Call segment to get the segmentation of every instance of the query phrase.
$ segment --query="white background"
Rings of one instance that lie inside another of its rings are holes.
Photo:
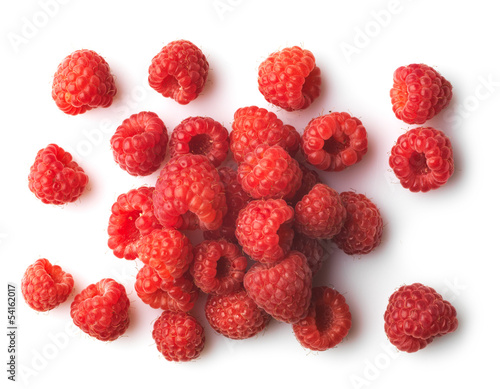
[[[290,1],[282,2],[233,0],[177,1],[3,1],[0,10],[2,60],[0,64],[1,156],[0,246],[2,265],[2,305],[6,307],[6,282],[20,283],[25,267],[42,256],[74,275],[76,288],[68,301],[50,313],[37,313],[26,306],[18,290],[18,385],[37,388],[124,386],[184,387],[290,387],[355,388],[480,387],[497,385],[497,359],[488,355],[498,349],[498,235],[498,166],[500,82],[499,26],[497,12],[489,8],[492,2],[428,1]],[[344,294],[352,310],[353,326],[347,338],[336,348],[322,353],[310,352],[300,346],[288,325],[273,321],[264,333],[246,341],[230,341],[212,332],[203,316],[203,298],[193,311],[206,328],[206,347],[198,361],[187,363],[168,363],[156,349],[151,336],[152,324],[160,312],[147,306],[138,299],[132,286],[140,263],[115,258],[107,246],[107,224],[112,203],[119,194],[145,184],[154,185],[156,176],[133,178],[119,168],[113,160],[108,141],[116,127],[129,115],[146,109],[158,113],[170,131],[186,116],[209,115],[230,129],[235,109],[254,104],[271,110],[301,132],[309,120],[328,111],[346,111],[360,118],[368,131],[369,150],[362,162],[340,173],[321,173],[321,178],[338,191],[351,190],[366,194],[378,205],[385,222],[383,244],[371,254],[354,258],[333,249],[315,285],[331,285]],[[425,63],[434,67],[452,83],[454,96],[451,105],[428,124],[445,131],[454,145],[456,172],[446,186],[427,194],[413,194],[401,187],[388,167],[388,154],[397,137],[410,128],[392,114],[389,93],[395,68],[412,63]],[[383,328],[383,315],[389,295],[400,286],[418,281],[433,287],[457,307],[459,330],[439,339],[415,354],[400,353],[387,341]],[[68,54],[80,48],[94,49],[109,62],[119,90],[112,106],[73,117],[60,112],[51,98],[51,79],[60,61]],[[322,96],[304,111],[288,113],[269,105],[257,91],[257,66],[272,52],[295,44],[312,51],[322,72]],[[152,90],[146,83],[149,61],[169,41],[188,38],[202,49],[210,63],[208,82],[202,96],[183,107]],[[72,324],[69,313],[72,297],[87,285],[109,276],[124,284],[131,300],[131,325],[124,337],[106,344],[86,336]],[[89,190],[76,203],[60,207],[42,204],[28,189],[27,176],[37,151],[51,142],[73,152],[74,157],[90,176]],[[2,362],[2,388],[8,375]],[[6,345],[1,348],[2,361],[7,360]]]

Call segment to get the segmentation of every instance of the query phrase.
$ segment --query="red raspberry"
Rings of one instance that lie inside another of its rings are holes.
[[[208,75],[209,65],[205,56],[199,48],[192,43],[186,40],[179,40],[168,43],[153,59],[149,69],[149,76],[148,80],[151,87],[165,97],[172,98],[177,102],[184,105],[197,98],[203,89]]]
[[[434,69],[424,64],[411,64],[411,65],[399,67],[394,73],[394,83],[390,93],[393,110],[397,118],[409,124],[422,124],[436,115],[443,109],[447,107],[452,97],[452,85]]]
[[[294,46],[271,54],[265,61],[261,63],[258,69],[258,80],[259,90],[267,101],[288,111],[298,110],[307,108],[320,94],[321,77],[320,70],[315,63],[315,57],[310,51]]]
[[[380,244],[383,228],[383,221],[379,210],[373,202],[364,195],[349,191],[340,193],[341,199],[346,209],[347,213],[346,219],[340,232],[332,238],[333,240],[341,250],[350,255],[361,254],[366,254],[372,251]]]
[[[220,123],[209,117],[189,117],[176,126],[173,130],[169,145],[170,153],[172,157],[179,155],[188,153],[205,155],[216,168],[226,159],[229,148],[229,134],[226,128]]]
[[[330,239],[338,233],[343,226],[346,216],[346,211],[339,194],[335,190],[324,184],[320,183],[315,185],[308,194],[305,195],[295,206],[295,230],[311,238],[326,239]]]
[[[286,257],[280,262],[270,265],[259,263],[254,264],[245,275],[244,280],[244,286],[249,295],[256,303],[260,307],[277,320],[289,323],[295,323],[305,316],[311,300],[312,280],[312,275],[305,256],[297,251],[290,251]]]
[[[217,332],[228,338],[235,339],[246,339],[251,337],[262,331],[270,321],[271,317],[265,311],[258,307],[254,301],[249,296],[243,288],[242,290],[224,295],[210,295],[207,299],[205,309],[205,315],[210,326]]]
[[[434,340],[434,338],[455,331],[458,325],[455,308],[432,288],[423,285],[419,283],[402,286],[390,296],[389,301],[384,317],[385,324],[384,325],[385,331],[391,343],[397,347],[400,351],[410,352],[415,352],[425,347]]]
[[[109,107],[117,91],[113,76],[110,71],[110,67],[103,57],[91,50],[77,50],[68,56],[60,63],[54,76],[52,88],[52,97],[60,109],[67,114],[74,115],[80,114],[97,107]]]
[[[134,176],[146,176],[157,170],[163,161],[165,157],[167,149],[168,137],[167,130],[162,120],[154,112],[142,112],[132,115],[123,121],[111,138],[111,144],[114,159],[122,169]]]
[[[302,177],[302,172],[297,161],[290,156],[282,147],[277,145],[271,146],[263,144],[258,146],[254,151],[248,153],[238,167],[238,180],[241,184],[243,189],[254,198],[259,199],[279,198],[290,199],[296,192],[301,185]]]
[[[454,164],[452,147],[449,139],[443,132],[430,127],[420,127],[409,130],[398,138],[395,146],[393,146],[389,160],[389,164],[396,176],[400,181],[402,186],[413,192],[426,192],[432,189],[436,189],[445,184],[454,172]]]
[[[186,154],[171,158],[162,170],[156,183],[156,189],[153,195],[153,199],[155,214],[163,226],[181,229],[192,228],[197,224],[202,230],[216,230],[221,227],[223,218],[227,212],[227,208],[224,187],[221,181],[217,170],[210,162],[206,156],[200,155]]]
[[[190,269],[195,283],[202,291],[208,294],[215,294],[219,295],[231,293],[241,288],[243,279],[247,266],[247,259],[241,252],[238,246],[222,239],[217,241],[211,240],[206,240],[198,244],[194,249],[194,259]]]
[[[271,199],[267,200],[256,200],[252,201],[244,208],[240,212],[236,224],[236,228],[235,235],[244,252],[254,260],[264,263],[269,264],[275,263],[283,259],[290,249],[294,234],[292,227],[294,213],[293,209],[283,199]]]
[[[265,143],[271,146],[278,145],[283,148],[293,157],[299,149],[300,143],[300,136],[294,127],[285,124],[272,112],[270,112],[263,108],[259,108],[255,106],[249,106],[237,110],[234,115],[234,121],[232,125],[232,130],[230,134],[230,148],[233,154],[233,157],[236,162],[242,162],[246,154],[252,151],[261,144]]]
[[[311,270],[313,278],[317,274],[323,263],[325,259],[325,250],[321,244],[318,239],[311,238],[304,235],[295,231],[295,232],[291,248],[291,250],[300,252],[306,257],[308,265]]]
[[[71,154],[65,151],[60,147],[55,144],[50,144],[45,148],[39,150],[30,171],[28,178],[29,188],[43,203],[59,205],[76,201],[82,194],[88,182],[88,177],[83,170],[72,158]]]
[[[306,127],[301,138],[301,147],[308,163],[323,171],[340,171],[360,161],[367,151],[367,132],[360,120],[344,112],[341,113],[335,112],[326,115],[320,116],[311,120]]]
[[[43,258],[37,260],[26,269],[21,282],[21,292],[27,304],[33,309],[40,312],[48,311],[56,307],[66,301],[73,289],[74,283],[72,275],[63,271],[60,266],[51,264],[47,259]]]
[[[293,197],[289,202],[293,206],[295,206],[297,202],[301,200],[315,185],[322,182],[317,172],[308,168],[303,164],[299,162],[299,166],[302,172],[302,178],[301,185]]]
[[[155,188],[143,186],[137,189],[133,189],[126,193],[119,195],[116,201],[112,206],[108,226],[108,246],[118,258],[124,258],[128,260],[134,260],[137,256],[137,243],[141,237],[146,235],[155,229],[162,227],[154,215],[152,197]]]
[[[155,322],[152,334],[158,350],[168,361],[183,362],[189,361],[198,358],[204,348],[205,342],[205,337],[203,328],[196,318],[189,314],[184,312],[178,312],[166,310],[161,315]]]
[[[351,327],[351,313],[343,295],[337,291],[324,286],[322,287],[314,287],[312,290],[312,297],[307,316],[293,325],[293,330],[296,337],[299,342],[303,347],[316,351],[323,351],[333,348],[341,342],[348,333]]]
[[[128,312],[130,304],[126,291],[123,285],[112,279],[106,278],[95,284],[91,284],[81,291],[75,298],[71,305],[71,309],[70,313],[74,323],[77,326],[85,333],[102,341],[111,341],[116,339],[124,333],[128,327],[130,322]]]

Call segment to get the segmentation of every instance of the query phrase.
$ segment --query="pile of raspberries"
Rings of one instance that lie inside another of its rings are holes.
[[[111,153],[118,166],[132,176],[148,176],[159,170],[155,187],[141,186],[120,195],[112,205],[108,228],[108,246],[116,257],[143,263],[135,281],[135,293],[146,304],[162,312],[153,325],[152,335],[161,354],[169,361],[188,361],[199,357],[205,345],[205,329],[191,312],[202,293],[206,296],[204,314],[213,331],[232,339],[247,339],[261,332],[272,319],[290,324],[300,345],[315,352],[334,348],[345,338],[351,327],[351,312],[344,296],[332,287],[312,285],[326,258],[326,244],[332,242],[348,255],[360,256],[372,252],[382,242],[383,222],[379,209],[366,195],[350,191],[339,193],[321,180],[319,172],[341,172],[360,162],[368,150],[367,131],[359,119],[345,112],[332,112],[312,119],[301,133],[264,108],[249,106],[235,110],[231,131],[211,117],[187,117],[170,132],[156,112],[139,112],[124,119],[110,139]],[[435,337],[454,331],[458,325],[455,308],[433,289],[418,283],[403,286],[391,296],[384,317],[386,336],[398,349],[412,353],[427,346]],[[451,143],[444,133],[431,127],[416,127],[401,135],[390,152],[389,164],[402,186],[414,192],[425,192],[444,185],[454,169]],[[292,46],[271,54],[258,68],[258,89],[269,103],[287,111],[304,110],[321,94],[321,73],[310,50]],[[59,110],[76,116],[94,108],[110,106],[117,91],[108,63],[92,50],[77,50],[61,62],[54,76],[52,96]],[[210,69],[203,51],[187,40],[170,42],[151,60],[148,83],[154,90],[184,106],[201,95]],[[451,84],[435,70],[421,63],[397,68],[390,95],[395,116],[408,124],[423,124],[447,106],[452,96]],[[103,341],[113,341],[125,333],[129,324],[129,300],[124,286],[108,277],[81,290],[72,301],[70,313],[75,324],[88,335]],[[60,205],[78,200],[90,179],[70,154],[54,143],[40,150],[29,173],[29,188],[43,203]],[[22,281],[22,293],[28,305],[38,311],[49,311],[68,299],[74,287],[73,277],[43,257],[28,267]],[[186,232],[201,229],[204,239],[193,245]]]

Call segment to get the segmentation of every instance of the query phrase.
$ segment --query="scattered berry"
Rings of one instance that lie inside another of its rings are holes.
[[[301,185],[293,197],[289,202],[293,206],[295,206],[297,202],[301,200],[315,185],[322,182],[317,172],[308,168],[304,164],[299,162],[299,166],[302,172],[302,178]]]
[[[313,277],[317,274],[323,263],[325,259],[325,250],[321,244],[318,239],[311,238],[296,231],[295,232],[291,248],[291,250],[300,252],[306,257],[308,265],[311,271]]]

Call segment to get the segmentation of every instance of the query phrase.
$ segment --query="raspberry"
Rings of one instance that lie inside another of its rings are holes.
[[[162,120],[154,112],[142,112],[132,115],[123,121],[111,138],[111,145],[114,159],[122,169],[134,176],[145,176],[149,175],[158,169],[165,157],[167,149],[168,137],[167,130]]]
[[[43,203],[48,204],[62,205],[67,203],[76,201],[82,194],[88,182],[88,177],[83,170],[72,158],[71,154],[65,151],[60,147],[55,144],[50,144],[45,148],[39,150],[30,171],[28,178],[29,188]]]
[[[258,307],[254,301],[249,296],[244,289],[224,295],[212,295],[208,296],[205,307],[205,315],[210,326],[217,332],[228,338],[235,339],[246,339],[251,337],[262,331],[270,321],[271,317],[265,311]]]
[[[268,102],[289,111],[304,109],[308,107],[320,94],[321,77],[320,70],[316,65],[314,55],[309,51],[296,46],[272,53],[265,61],[261,63],[258,69],[258,80],[259,90]]]
[[[162,227],[154,215],[152,197],[155,188],[143,186],[137,189],[133,189],[126,193],[119,195],[116,201],[112,206],[108,226],[108,246],[118,258],[124,258],[131,261],[137,257],[137,243],[141,237],[146,235],[155,229]]]
[[[434,338],[455,331],[458,325],[455,308],[431,287],[425,286],[419,283],[415,283],[410,285],[405,285],[400,288],[390,296],[387,308],[383,318],[385,322],[384,327],[389,340],[394,345],[401,351],[410,352],[415,352],[425,347],[434,340]]]
[[[202,92],[208,75],[209,65],[205,56],[199,48],[192,43],[186,40],[179,40],[168,43],[153,59],[149,69],[149,75],[148,80],[151,87],[165,97],[171,98],[180,104],[187,104],[196,98]]]
[[[157,271],[150,266],[144,265],[139,271],[136,277],[135,288],[138,297],[145,303],[156,309],[157,308],[164,310],[181,311],[186,312],[192,309],[199,296],[199,289],[195,286],[188,272],[178,278],[163,279],[159,276]]]
[[[70,313],[74,323],[78,327],[85,333],[102,341],[111,341],[116,339],[124,333],[128,327],[130,322],[128,312],[130,303],[123,285],[110,278],[105,278],[95,284],[91,284],[81,291],[75,298],[71,305],[71,309]]]
[[[198,358],[204,348],[205,342],[205,337],[203,328],[196,318],[189,314],[184,312],[177,312],[166,310],[159,317],[154,324],[152,335],[155,341],[158,350],[168,361],[183,362],[189,361]]]
[[[72,275],[63,271],[60,266],[51,264],[47,259],[42,258],[37,260],[26,269],[21,282],[21,292],[27,304],[33,309],[40,312],[48,311],[56,307],[66,301],[73,289],[74,283]]]
[[[292,227],[294,213],[293,209],[283,199],[270,199],[268,200],[253,200],[244,208],[240,212],[236,224],[235,235],[244,252],[254,260],[268,264],[275,263],[283,259],[290,249],[294,234]]]
[[[325,258],[325,250],[321,244],[318,239],[311,238],[304,235],[295,231],[293,241],[291,246],[291,250],[300,252],[306,257],[308,265],[311,270],[313,277],[317,274],[323,263]]]
[[[113,76],[110,72],[110,68],[107,62],[100,55],[93,51],[85,50],[78,50],[69,55],[59,64],[53,80],[52,91],[52,97],[60,109],[67,114],[74,115],[81,114],[96,107],[109,107],[112,103],[113,98],[117,92]]]
[[[312,297],[307,316],[293,325],[293,330],[296,337],[299,342],[303,347],[316,351],[324,351],[332,348],[339,344],[348,333],[351,327],[351,315],[349,307],[344,298],[339,292],[328,287],[314,287],[312,290]]]
[[[220,123],[209,117],[189,117],[176,126],[173,130],[169,146],[171,157],[188,153],[205,155],[216,168],[226,159],[229,148],[229,134],[226,128]]]
[[[202,291],[208,294],[217,294],[219,295],[231,293],[241,288],[243,279],[247,266],[247,259],[241,252],[238,246],[222,239],[217,241],[211,240],[206,240],[198,244],[194,249],[194,259],[190,269],[195,283]]]
[[[234,115],[234,121],[232,125],[232,130],[230,134],[230,148],[233,154],[234,160],[239,163],[242,162],[246,154],[252,151],[261,144],[265,143],[271,146],[278,145],[283,148],[293,157],[299,149],[300,143],[300,136],[294,127],[285,124],[272,112],[270,112],[263,108],[259,108],[255,106],[249,106],[237,110]]]
[[[277,320],[293,324],[305,316],[311,300],[312,280],[312,275],[305,256],[297,251],[290,251],[286,257],[281,261],[275,264],[269,265],[257,263],[252,266],[245,275],[244,280],[244,286],[249,295],[256,303],[260,307]]]
[[[400,181],[402,186],[413,192],[426,192],[433,189],[436,189],[445,184],[454,172],[454,164],[452,147],[449,139],[443,132],[430,127],[420,127],[409,130],[398,138],[395,146],[393,146],[389,160],[389,164],[396,176]]]
[[[338,233],[343,226],[346,216],[346,211],[339,194],[335,190],[324,184],[320,183],[315,185],[308,194],[305,195],[295,206],[295,230],[311,238],[330,239]]]
[[[409,124],[422,124],[436,115],[443,109],[447,107],[452,97],[452,85],[434,69],[424,64],[411,64],[411,65],[399,67],[394,73],[394,83],[390,93],[392,108],[397,118]]]
[[[271,146],[263,144],[258,146],[254,151],[248,153],[238,167],[238,180],[241,184],[243,189],[254,198],[259,199],[279,198],[290,199],[296,192],[301,185],[302,177],[302,172],[297,161],[290,156],[283,148],[277,145]]]
[[[308,163],[323,171],[340,171],[360,161],[367,151],[367,132],[360,120],[344,112],[341,113],[335,112],[329,114],[317,117],[311,120],[306,127],[301,138],[301,147]]]
[[[301,200],[315,185],[322,182],[317,172],[308,168],[303,164],[299,162],[299,166],[302,172],[302,179],[301,184],[299,188],[293,197],[289,202],[293,206],[295,206],[297,202]]]
[[[153,195],[153,201],[155,214],[163,226],[181,229],[188,227],[192,228],[198,226],[203,230],[216,230],[221,227],[223,218],[227,212],[227,208],[224,187],[221,181],[217,170],[210,162],[206,156],[200,155],[186,154],[171,158],[161,171],[156,183],[156,189]]]

